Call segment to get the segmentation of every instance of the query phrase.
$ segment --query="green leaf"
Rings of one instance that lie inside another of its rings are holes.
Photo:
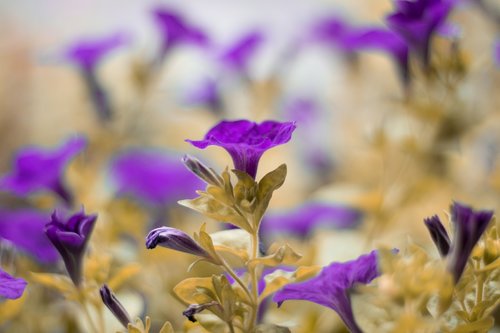
[[[283,164],[273,171],[272,171],[267,174],[260,180],[258,184],[257,197],[257,205],[256,209],[254,213],[256,222],[259,224],[268,206],[272,196],[273,192],[283,185],[286,177],[287,171],[286,164]]]

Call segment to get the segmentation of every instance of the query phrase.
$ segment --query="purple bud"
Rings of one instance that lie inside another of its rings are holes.
[[[168,227],[161,227],[151,230],[146,238],[146,246],[148,249],[152,249],[159,245],[160,246],[178,251],[187,253],[203,257],[210,258],[210,255],[195,241],[188,235],[182,231],[174,228]]]
[[[127,329],[128,323],[132,322],[130,316],[124,307],[116,297],[109,287],[105,283],[100,289],[100,293],[102,301],[106,306],[120,322]]]
[[[450,247],[450,240],[445,228],[436,214],[434,216],[424,219],[424,223],[428,229],[432,239],[436,246],[442,258],[448,255]]]
[[[212,169],[203,164],[202,162],[195,158],[189,155],[185,155],[182,160],[185,166],[193,173],[201,179],[209,184],[216,186],[223,187],[223,179]]]
[[[51,217],[51,221],[45,226],[45,232],[48,238],[59,252],[65,264],[68,273],[71,279],[77,287],[81,284],[83,267],[83,259],[89,239],[97,219],[97,215],[85,215],[83,208],[82,210],[66,219],[61,219],[55,210]]]

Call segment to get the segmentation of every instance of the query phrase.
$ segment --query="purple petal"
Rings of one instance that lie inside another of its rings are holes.
[[[186,169],[181,160],[182,156],[173,155],[159,150],[145,149],[134,148],[120,154],[112,161],[109,170],[109,174],[118,192],[123,195],[128,195],[152,205],[170,205],[175,203],[179,200],[192,197],[196,194],[196,190],[203,188],[203,184],[199,179]]]
[[[243,36],[232,45],[220,56],[220,60],[227,68],[236,72],[242,73],[246,73],[248,68],[248,64],[252,56],[254,56],[258,48],[264,41],[264,37],[261,33],[256,31]]]
[[[24,251],[33,256],[39,261],[43,263],[52,263],[58,260],[59,257],[56,251],[44,233],[44,228],[46,224],[50,219],[50,214],[35,210],[29,209],[24,210],[10,211],[0,211],[0,239],[4,239],[12,243],[20,250]]]
[[[212,79],[206,79],[197,85],[186,97],[186,103],[190,104],[199,105],[205,105],[209,107],[215,111],[220,111],[222,108],[222,102],[217,81]]]
[[[494,60],[497,67],[498,68],[500,68],[500,40],[497,40],[494,45]]]
[[[266,236],[269,233],[279,233],[292,234],[301,237],[306,237],[315,229],[321,227],[346,228],[352,228],[358,225],[362,217],[362,213],[358,210],[338,205],[315,202],[307,203],[296,209],[281,213],[270,213],[264,219],[261,225],[262,231],[262,235]]]
[[[0,296],[5,298],[12,299],[16,299],[21,297],[28,282],[20,278],[16,278],[12,276],[0,269]]]
[[[333,263],[323,269],[318,276],[305,282],[294,284],[289,284],[275,294],[272,300],[280,305],[287,300],[304,300],[316,303],[330,308],[337,312],[351,332],[359,333],[362,332],[355,321],[351,305],[349,293],[352,288],[357,284],[368,284],[379,275],[377,267],[377,255],[376,251],[372,251],[371,253],[361,256],[355,260],[343,263]]]

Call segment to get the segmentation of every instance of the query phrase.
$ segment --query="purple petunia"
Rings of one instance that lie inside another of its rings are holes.
[[[26,287],[27,283],[24,279],[14,277],[10,275],[4,271],[0,267],[0,297],[11,299],[17,299],[21,297]]]
[[[242,75],[246,75],[248,70],[249,61],[255,54],[264,41],[263,33],[256,31],[244,35],[233,44],[230,46],[221,54],[220,59],[221,63],[229,70]]]
[[[87,144],[87,140],[83,137],[72,137],[55,149],[49,149],[33,146],[25,147],[19,150],[15,158],[14,168],[11,172],[0,179],[0,190],[5,190],[20,196],[26,196],[33,193],[41,191],[50,191],[58,195],[67,205],[71,205],[73,201],[73,197],[71,193],[64,183],[63,177],[66,166],[73,158],[84,150]]]
[[[162,58],[175,48],[182,44],[192,44],[201,46],[205,46],[209,44],[209,39],[202,30],[190,24],[178,13],[170,9],[156,8],[153,12],[154,19],[159,30],[162,36],[162,45],[161,56]]]
[[[361,212],[357,210],[343,206],[317,202],[309,202],[293,210],[282,213],[269,213],[262,221],[261,227],[263,235],[279,233],[291,234],[300,237],[306,237],[316,228],[323,227],[346,228],[352,228],[358,225],[362,216]]]
[[[361,256],[354,260],[343,263],[333,263],[323,269],[317,277],[304,282],[293,284],[289,284],[275,294],[273,301],[277,302],[279,307],[284,301],[291,300],[304,300],[316,303],[330,308],[337,312],[349,330],[354,333],[361,333],[361,330],[355,321],[350,298],[350,291],[358,284],[368,284],[379,275],[377,267],[377,251],[372,251],[371,253]]]
[[[181,161],[181,156],[179,156],[159,150],[134,148],[124,152],[115,157],[109,168],[109,174],[119,194],[132,196],[134,198],[155,207],[174,204],[179,200],[194,196],[197,190],[203,187],[203,183],[189,171],[185,167]]]
[[[59,257],[56,251],[44,233],[45,226],[50,219],[50,214],[33,209],[24,209],[20,210],[0,210],[0,242],[7,241],[11,243],[18,249],[36,258],[39,262],[46,263],[52,263],[58,260]]]
[[[246,120],[238,120],[234,121],[222,121],[208,131],[203,140],[196,141],[190,140],[185,140],[196,147],[204,150],[207,146],[214,145],[224,148],[232,157],[235,169],[248,173],[251,177],[255,178],[257,171],[259,161],[264,152],[271,148],[288,142],[291,138],[292,133],[296,127],[294,122],[289,122],[265,121],[259,124]]]
[[[65,264],[68,273],[75,286],[80,286],[83,276],[83,260],[86,249],[98,215],[86,215],[83,210],[64,219],[59,216],[56,211],[52,214],[51,221],[45,226],[45,233],[54,246],[59,252]]]
[[[453,6],[453,0],[416,0],[412,1],[406,0],[395,0],[395,10],[386,19],[387,23],[391,29],[402,37],[417,56],[426,68],[429,63],[430,43],[432,36],[445,21]]]

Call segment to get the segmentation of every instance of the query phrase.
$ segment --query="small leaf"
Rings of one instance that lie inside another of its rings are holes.
[[[116,290],[120,288],[126,281],[141,271],[141,265],[137,263],[131,263],[120,268],[113,276],[109,281],[107,284],[111,289]]]
[[[273,192],[277,189],[282,186],[286,178],[287,170],[286,164],[283,164],[273,171],[272,171],[267,174],[260,180],[258,184],[257,199],[257,206],[255,212],[255,217],[258,224],[263,216],[268,206],[272,196]]]
[[[70,279],[66,276],[58,274],[42,273],[31,273],[31,277],[33,281],[38,283],[44,286],[58,291],[63,294],[68,294],[75,293],[75,288]]]
[[[166,321],[160,330],[159,333],[174,333],[174,330],[170,322],[167,321],[167,323]]]
[[[261,264],[264,266],[274,267],[280,265],[290,265],[295,263],[303,257],[294,251],[288,244],[284,244],[274,251],[269,251],[273,253],[264,257],[260,257],[249,261],[247,265],[248,265],[249,269],[254,269],[257,265]]]
[[[173,291],[177,297],[181,300],[186,304],[199,304],[208,303],[211,301],[216,300],[216,294],[213,286],[211,277],[205,277],[201,278],[189,278],[184,280],[180,282],[174,287]]]

